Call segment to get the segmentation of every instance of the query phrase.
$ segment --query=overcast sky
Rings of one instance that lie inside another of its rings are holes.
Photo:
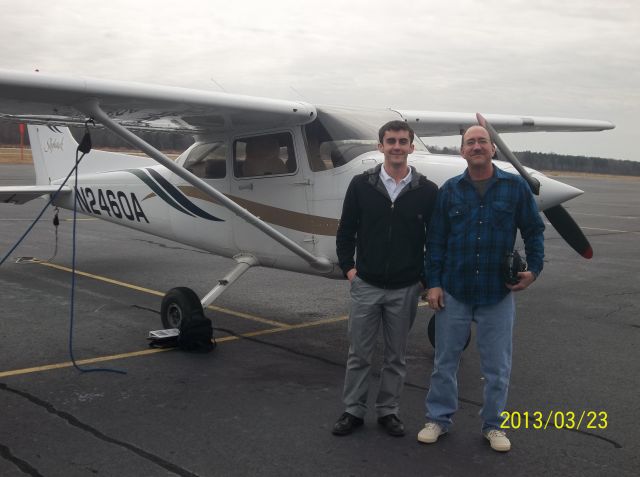
[[[640,0],[407,0],[403,1],[355,0],[240,0],[230,1],[208,0],[110,0],[101,2],[66,0],[30,0],[22,2],[0,0],[0,68],[145,82],[288,99],[300,99],[319,104],[570,117],[609,120],[618,126],[613,131],[597,133],[540,133],[503,136],[513,150],[528,150],[638,160],[635,124],[640,114]],[[457,144],[456,137],[438,143]]]

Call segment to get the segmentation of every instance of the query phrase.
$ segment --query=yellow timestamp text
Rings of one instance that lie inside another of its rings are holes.
[[[502,422],[501,429],[544,429],[552,428],[559,429],[606,429],[608,425],[608,413],[605,411],[588,410],[576,411],[505,411],[501,413]]]

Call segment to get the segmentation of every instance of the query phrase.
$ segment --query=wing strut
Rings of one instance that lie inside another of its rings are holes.
[[[540,195],[540,182],[529,174],[516,157],[510,150],[490,123],[478,112],[476,116],[479,124],[489,131],[492,141],[497,145],[498,149],[502,152],[517,171],[525,180],[528,184],[534,195]]]
[[[96,99],[77,106],[83,113],[98,121],[128,143],[144,152],[159,163],[204,193],[213,198],[223,206],[263,232],[288,249],[306,261],[317,270],[324,272],[330,272],[334,267],[326,257],[317,257],[248,211],[207,183],[174,162],[152,146],[110,118],[100,107]]]

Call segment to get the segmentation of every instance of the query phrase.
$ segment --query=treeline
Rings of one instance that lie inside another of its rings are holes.
[[[139,132],[138,135],[157,149],[168,151],[182,151],[189,147],[194,141],[192,136],[162,132]],[[110,131],[101,127],[96,128],[90,127],[91,137],[93,146],[99,148],[131,148],[127,143]],[[8,146],[12,146],[20,144],[20,136],[19,127],[17,123],[6,122],[0,121],[0,145]],[[71,127],[70,129],[76,140],[80,140],[84,132],[84,128]],[[28,136],[25,127],[24,142],[25,145],[29,145]]]
[[[515,152],[514,153],[523,165],[540,170],[564,171],[621,175],[627,175],[640,176],[640,162],[626,160],[622,160],[594,157],[566,155],[551,153],[543,153],[527,151]],[[428,146],[429,151],[435,154],[444,154],[459,155],[459,149],[454,147],[448,147]],[[506,160],[499,151],[498,160]]]
[[[619,160],[595,157],[577,156],[523,151],[515,153],[523,165],[541,170],[566,171],[607,174],[640,176],[640,162],[625,160]],[[139,132],[139,136],[158,149],[166,151],[183,151],[193,143],[193,138],[188,135],[174,134],[162,132]],[[111,132],[103,128],[91,128],[92,144],[98,148],[131,148],[128,144]],[[19,125],[15,123],[0,121],[0,145],[9,146],[20,144]],[[428,146],[429,151],[435,154],[442,154],[459,155],[459,149],[455,147]],[[84,131],[84,128],[71,128],[72,133],[79,141]],[[28,146],[28,135],[25,131],[24,142]],[[497,158],[504,160],[499,152]]]
[[[619,160],[595,157],[591,157],[567,155],[562,155],[551,153],[542,153],[527,151],[515,153],[519,160],[526,166],[542,170],[566,171],[596,173],[603,174],[626,175],[640,176],[640,162],[627,160]]]

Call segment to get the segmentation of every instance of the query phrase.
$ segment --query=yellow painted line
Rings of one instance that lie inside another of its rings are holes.
[[[137,286],[112,279],[76,270],[75,272],[77,276],[78,275],[94,279],[100,281],[128,288],[158,296],[164,296],[164,294],[160,292],[146,288]],[[37,262],[40,264],[52,268],[68,272],[72,272],[72,269],[67,267],[47,262]]]
[[[288,330],[301,329],[311,327],[327,324],[348,320],[348,315],[344,315],[337,317],[324,319],[311,322],[303,323],[295,325],[290,325],[285,329]],[[250,337],[257,336],[265,334],[271,334],[280,332],[286,330],[277,328],[278,329],[272,329],[262,330],[254,332],[245,333],[240,336],[244,337]]]
[[[286,329],[291,327],[291,325],[273,320],[268,319],[249,314],[228,309],[214,305],[208,305],[206,308],[215,311],[219,311],[224,313],[254,321],[265,324],[276,326],[280,328]]]
[[[261,323],[280,327],[285,329],[290,327],[290,325],[280,322],[263,318],[253,315],[232,310],[217,306],[211,305],[206,308],[216,311]],[[92,274],[76,270],[76,274],[82,276],[90,278],[115,285],[158,296],[163,297],[164,293],[154,290],[134,285],[105,277]],[[39,264],[62,271],[71,272],[73,269],[59,265],[47,262],[38,262]]]
[[[348,319],[348,315],[339,316],[295,325],[290,325],[244,313],[238,312],[221,307],[211,305],[206,308],[251,320],[276,326],[275,328],[246,333],[236,336],[227,336],[215,339],[219,343],[238,340],[244,337],[252,337],[285,331],[312,327],[344,321]],[[176,348],[153,348],[143,350],[119,354],[86,359],[75,361],[80,366],[135,357],[144,356],[172,350]],[[0,378],[41,372],[72,367],[73,363],[69,361],[60,363],[0,372]],[[76,274],[115,285],[124,287],[158,296],[165,296],[161,292],[137,286],[116,280],[76,270]],[[33,262],[55,269],[68,272],[72,272],[70,268],[52,263],[39,261],[35,258]]]
[[[281,327],[253,332],[245,333],[238,336],[228,336],[216,338],[216,342],[220,343],[239,340],[244,337],[251,337],[282,332],[295,329],[300,329],[344,321],[348,319],[347,315],[315,321],[296,325],[290,325],[286,328]],[[144,356],[169,351],[176,350],[176,348],[153,348],[144,350],[107,356],[78,360],[75,362],[80,366],[135,357]],[[55,364],[5,371],[0,373],[0,378],[29,374],[53,370],[72,367],[73,362],[64,362]]]
[[[175,348],[155,348],[145,350],[115,355],[92,358],[80,360],[76,360],[76,364],[81,365],[92,364],[102,362],[152,354],[171,350]],[[67,362],[28,368],[0,372],[0,378],[11,376],[22,375],[64,368],[68,368],[73,366],[73,362]]]

